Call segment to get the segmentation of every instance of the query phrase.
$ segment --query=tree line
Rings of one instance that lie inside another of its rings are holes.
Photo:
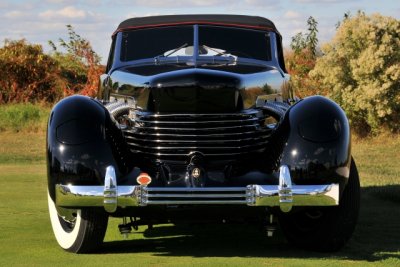
[[[336,26],[336,33],[332,40],[320,47],[318,40],[318,22],[311,16],[307,21],[307,32],[296,34],[292,39],[290,50],[285,51],[285,60],[294,87],[298,96],[303,97],[318,94],[326,96],[337,102],[346,112],[354,129],[360,133],[378,133],[384,130],[400,132],[400,21],[380,14],[367,15],[361,11],[354,15],[346,13],[343,18]],[[21,102],[42,103],[53,103],[66,96],[74,94],[96,95],[99,75],[105,70],[100,63],[100,58],[93,50],[89,42],[76,33],[71,25],[67,25],[68,40],[59,39],[57,43],[49,41],[52,51],[45,54],[41,45],[29,43],[25,40],[5,40],[4,46],[0,50],[0,104]]]

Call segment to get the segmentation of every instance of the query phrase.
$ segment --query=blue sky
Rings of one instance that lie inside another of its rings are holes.
[[[344,13],[349,11],[354,15],[359,9],[369,14],[377,12],[400,19],[400,1],[392,0],[371,1],[363,0],[258,0],[113,0],[89,0],[85,1],[75,0],[0,0],[0,40],[25,38],[32,43],[41,43],[46,51],[50,49],[47,44],[48,40],[57,41],[59,37],[66,38],[66,24],[72,24],[76,32],[90,41],[95,50],[103,59],[103,64],[106,60],[110,42],[110,37],[119,22],[127,18],[153,15],[209,13],[218,14],[243,14],[267,17],[273,21],[283,36],[284,46],[288,47],[292,36],[298,32],[306,30],[306,21],[309,16],[313,16],[318,22],[320,44],[329,41],[335,33],[335,24],[342,18]]]

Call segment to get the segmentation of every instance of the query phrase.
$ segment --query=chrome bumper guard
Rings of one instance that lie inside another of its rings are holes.
[[[339,184],[315,185],[292,185],[290,174],[288,167],[284,165],[280,167],[279,185],[249,185],[246,187],[203,187],[199,188],[171,187],[123,186],[117,186],[115,171],[112,166],[107,167],[104,186],[92,186],[56,185],[56,204],[61,207],[104,207],[106,211],[111,213],[116,211],[117,207],[127,207],[157,205],[208,205],[232,204],[254,206],[279,206],[283,212],[289,212],[293,206],[334,206],[339,204]]]

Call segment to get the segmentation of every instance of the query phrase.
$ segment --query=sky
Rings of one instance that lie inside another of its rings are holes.
[[[318,22],[318,37],[320,44],[330,41],[334,35],[336,23],[341,20],[346,12],[354,14],[361,10],[368,14],[379,13],[386,16],[390,16],[400,19],[400,0],[394,0],[289,0],[154,0],[89,0],[85,1],[75,0],[0,0],[0,46],[4,45],[4,39],[20,39],[25,38],[28,42],[41,44],[47,53],[50,49],[48,39],[57,43],[59,38],[67,39],[67,32],[66,25],[71,24],[77,33],[89,40],[95,51],[102,57],[102,63],[106,62],[111,40],[111,35],[119,23],[127,18],[157,15],[182,14],[237,14],[263,16],[272,20],[282,35],[284,47],[289,47],[292,36],[299,32],[305,32],[307,28],[306,21],[309,16],[313,16]]]

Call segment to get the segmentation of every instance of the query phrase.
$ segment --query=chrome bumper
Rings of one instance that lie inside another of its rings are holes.
[[[246,187],[204,187],[200,188],[168,187],[124,186],[117,186],[115,172],[114,168],[111,166],[107,168],[104,186],[92,186],[56,185],[56,204],[61,207],[99,207],[103,206],[107,212],[115,212],[118,206],[122,208],[127,207],[157,205],[175,205],[232,204],[254,206],[279,206],[283,212],[289,212],[293,206],[334,206],[339,204],[339,184],[317,185],[292,185],[289,170],[287,166],[281,166],[279,180],[279,185],[249,185]]]

